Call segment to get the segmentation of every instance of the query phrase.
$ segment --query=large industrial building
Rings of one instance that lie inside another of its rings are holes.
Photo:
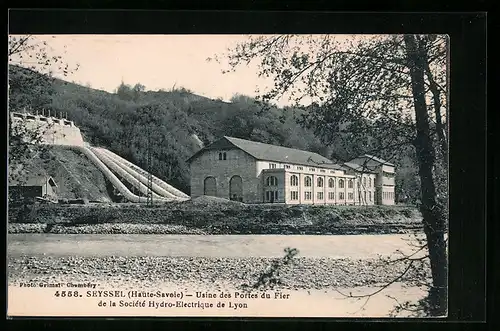
[[[225,136],[200,150],[189,159],[191,175],[191,198],[207,195],[250,203],[318,204],[359,205],[393,205],[395,201],[394,187],[395,168],[393,164],[371,155],[364,155],[343,164],[337,164],[317,153],[267,144]]]

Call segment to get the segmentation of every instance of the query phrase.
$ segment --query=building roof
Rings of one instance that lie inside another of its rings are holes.
[[[206,150],[215,149],[233,148],[235,147],[245,152],[258,160],[272,161],[277,162],[295,164],[314,167],[321,167],[340,170],[343,170],[342,166],[333,163],[331,160],[316,153],[290,148],[241,139],[232,137],[224,136],[224,137],[216,141],[193,155],[188,161],[190,161],[202,152]]]
[[[374,173],[374,171],[373,167],[365,166],[360,165],[360,164],[349,162],[345,162],[343,165],[353,170],[360,172],[370,173]]]
[[[378,162],[376,163],[387,165],[393,166],[395,165],[378,157],[367,154],[366,154],[359,157],[357,158],[366,158],[373,161]]]
[[[12,186],[41,186],[45,185],[48,181],[52,182],[54,186],[57,186],[55,182],[51,176],[37,175],[35,176],[29,176],[24,180],[14,180],[10,181],[9,185]]]

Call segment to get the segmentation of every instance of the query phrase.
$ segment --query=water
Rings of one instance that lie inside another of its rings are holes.
[[[411,244],[416,244],[415,237],[411,235],[392,234],[382,235],[327,235],[321,236],[305,235],[187,235],[101,234],[8,234],[8,256],[25,255],[79,256],[173,256],[196,257],[274,257],[283,256],[285,247],[297,248],[301,257],[356,258],[361,259],[392,255],[398,250],[408,254],[416,250]]]

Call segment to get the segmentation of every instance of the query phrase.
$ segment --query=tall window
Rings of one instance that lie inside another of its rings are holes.
[[[340,192],[339,195],[339,200],[344,200],[344,192]]]
[[[307,176],[304,179],[304,186],[308,187],[312,186],[312,182],[311,177]]]
[[[317,180],[317,187],[323,187],[324,182],[323,179],[323,178],[319,177]]]
[[[323,200],[324,197],[323,192],[317,192],[317,199],[319,200]]]
[[[291,191],[291,200],[298,200],[298,191]]]
[[[363,187],[366,187],[366,178],[367,177],[363,178]]]
[[[335,193],[333,192],[329,192],[328,195],[328,199],[330,200],[334,200],[335,198]]]
[[[223,160],[226,160],[227,156],[225,151],[223,154]]]
[[[222,153],[219,153],[219,160],[222,160],[223,158],[223,157]]]
[[[269,176],[271,177],[267,177],[266,182],[266,186],[277,186],[278,184],[278,179],[274,176]]]
[[[372,193],[373,192],[369,191],[369,201],[372,201]]]
[[[348,195],[348,200],[353,200],[354,196],[352,192],[349,192]]]
[[[290,179],[290,185],[293,186],[298,186],[298,177],[296,175],[292,175]]]
[[[353,181],[351,178],[348,182],[348,188],[353,188]]]
[[[372,185],[372,180],[370,177],[368,180],[368,187],[370,187],[371,189]]]
[[[334,188],[335,184],[335,182],[333,178],[331,178],[328,180],[328,184],[329,188]]]
[[[304,196],[305,200],[311,200],[312,198],[312,192],[304,192]]]
[[[339,188],[344,188],[344,180],[342,179],[340,179],[338,185],[339,183]]]

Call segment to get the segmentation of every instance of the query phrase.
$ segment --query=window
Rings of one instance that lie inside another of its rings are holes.
[[[290,179],[290,185],[293,186],[298,186],[298,177],[296,175],[292,175]]]
[[[312,192],[304,192],[304,196],[305,200],[311,200],[312,198]]]
[[[367,200],[367,198],[366,193],[368,192],[364,191],[364,200],[366,203]]]
[[[219,160],[222,160],[223,158],[222,153],[219,153]]]
[[[270,201],[273,202],[277,201],[279,197],[278,191],[266,191],[265,196],[266,201]]]
[[[298,191],[291,191],[291,200],[298,200],[298,193],[299,195]]]
[[[299,166],[297,166],[297,170],[303,170],[303,167]]]
[[[335,186],[335,182],[333,178],[330,178],[328,182],[329,189],[330,188],[334,188]]]
[[[278,179],[276,177],[272,176],[268,177],[267,176],[266,182],[266,186],[277,186],[278,184]]]
[[[328,199],[330,200],[334,200],[335,198],[335,193],[333,192],[329,192],[328,195]]]
[[[289,165],[284,165],[284,168],[289,169],[292,167]]]
[[[372,201],[372,193],[370,190],[369,195],[369,201]]]
[[[338,185],[339,183],[339,188],[344,188],[344,180],[342,179],[340,179]]]
[[[304,186],[308,187],[312,186],[312,182],[311,177],[307,176],[304,179]]]
[[[317,199],[319,200],[323,200],[324,196],[323,192],[317,192]]]
[[[324,169],[320,169],[320,172],[325,173],[326,171]]]
[[[275,169],[276,168],[276,164],[274,163],[270,163],[269,166],[270,169]]]
[[[316,169],[314,168],[309,168],[310,171],[315,172]]]
[[[353,188],[353,181],[351,178],[348,182],[348,188]]]
[[[339,195],[339,200],[344,200],[344,192],[340,192]]]
[[[226,159],[227,155],[226,157],[226,152],[224,152],[223,155],[223,160],[227,160]]]
[[[368,180],[368,187],[370,187],[371,189],[372,185],[372,180],[370,177]]]
[[[317,179],[317,187],[323,187],[324,182],[323,177],[322,179],[321,177]]]
[[[351,192],[349,193],[348,194],[348,200],[353,200],[354,198],[354,196],[352,192]]]
[[[367,177],[363,178],[363,187],[366,187],[367,183],[366,185],[366,178]]]

